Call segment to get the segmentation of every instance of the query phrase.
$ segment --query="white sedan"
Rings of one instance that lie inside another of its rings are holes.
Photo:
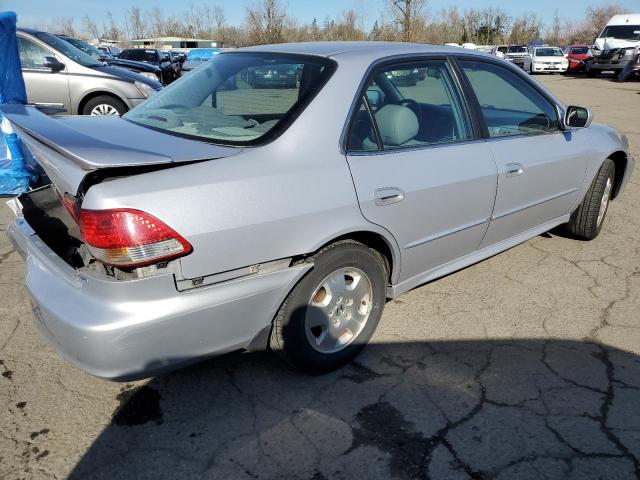
[[[531,74],[536,73],[564,73],[568,68],[568,61],[561,49],[557,47],[533,47],[524,59],[523,69]]]

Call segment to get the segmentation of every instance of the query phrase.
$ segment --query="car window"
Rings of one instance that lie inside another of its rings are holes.
[[[348,148],[349,151],[371,151],[379,149],[371,116],[367,107],[365,99],[363,95],[360,99],[358,107],[352,120],[349,133]],[[375,103],[371,101],[372,95],[380,95],[380,91],[371,90],[366,94],[372,108]]]
[[[322,87],[334,70],[335,62],[317,57],[264,53],[229,53],[215,56],[188,76],[166,88],[126,114],[124,119],[168,133],[195,138],[216,143],[243,145],[261,143],[263,137],[267,138],[278,131],[279,126],[287,126]]]
[[[500,137],[514,135],[531,134],[555,131],[559,128],[555,108],[545,97],[526,81],[507,69],[491,63],[462,60],[460,63],[478,100],[491,137]]]
[[[373,111],[375,121],[384,149],[427,145],[458,141],[472,138],[471,130],[461,99],[446,61],[440,60],[431,60],[386,67],[376,71],[367,85],[366,94]],[[364,142],[365,149],[370,149],[371,143]],[[354,146],[359,143],[354,138]],[[359,111],[356,116],[363,115]]]
[[[22,68],[33,69],[50,70],[47,68],[43,67],[43,57],[48,56],[52,56],[52,53],[46,49],[29,40],[22,37],[18,37],[18,44],[20,60]]]
[[[158,63],[158,54],[155,50],[137,49],[132,49],[126,50],[120,53],[119,58],[122,59],[129,60],[138,61],[155,64]]]
[[[588,47],[577,47],[571,49],[571,54],[578,55],[583,55],[587,54],[588,50]]]

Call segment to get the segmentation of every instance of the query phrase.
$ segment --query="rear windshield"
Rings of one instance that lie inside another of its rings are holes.
[[[640,25],[618,25],[616,26],[606,26],[601,36],[602,37],[610,37],[618,39],[635,40],[640,40]]]
[[[526,47],[522,46],[510,46],[508,49],[508,53],[524,53],[527,51]]]
[[[571,51],[572,54],[580,55],[587,54],[588,51],[588,47],[575,47],[577,48],[572,48]]]
[[[223,144],[252,145],[265,142],[285,129],[324,85],[335,69],[335,62],[318,57],[269,53],[235,52],[218,55],[186,77],[166,88],[126,114],[124,118],[137,124],[175,135]]]
[[[564,56],[563,52],[558,48],[538,48],[534,51],[536,56],[545,57],[555,56],[560,57]]]
[[[153,50],[139,49],[133,49],[129,50],[126,50],[120,53],[119,58],[127,60],[140,61],[154,64],[158,62],[158,55],[157,51]]]

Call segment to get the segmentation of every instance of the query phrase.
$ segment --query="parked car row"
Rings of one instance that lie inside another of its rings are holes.
[[[585,72],[588,77],[594,77],[605,71],[612,71],[621,82],[640,74],[640,14],[624,14],[613,16],[591,46],[587,45],[571,45],[562,50],[558,47],[543,45],[499,45],[492,48],[491,53],[515,64],[532,74],[537,73],[569,73]]]
[[[17,36],[22,72],[26,88],[28,102],[48,113],[95,115],[121,115],[148,98],[162,88],[162,83],[127,69],[121,68],[99,60],[64,39],[49,33],[30,29],[18,29]]]

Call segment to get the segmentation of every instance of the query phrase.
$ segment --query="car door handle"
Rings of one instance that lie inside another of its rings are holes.
[[[524,173],[524,168],[522,164],[516,163],[507,163],[506,166],[506,176],[509,177],[513,177],[521,175]]]
[[[399,202],[404,199],[404,192],[400,189],[396,187],[386,187],[382,188],[374,189],[374,194],[375,204],[379,206],[387,205]]]

